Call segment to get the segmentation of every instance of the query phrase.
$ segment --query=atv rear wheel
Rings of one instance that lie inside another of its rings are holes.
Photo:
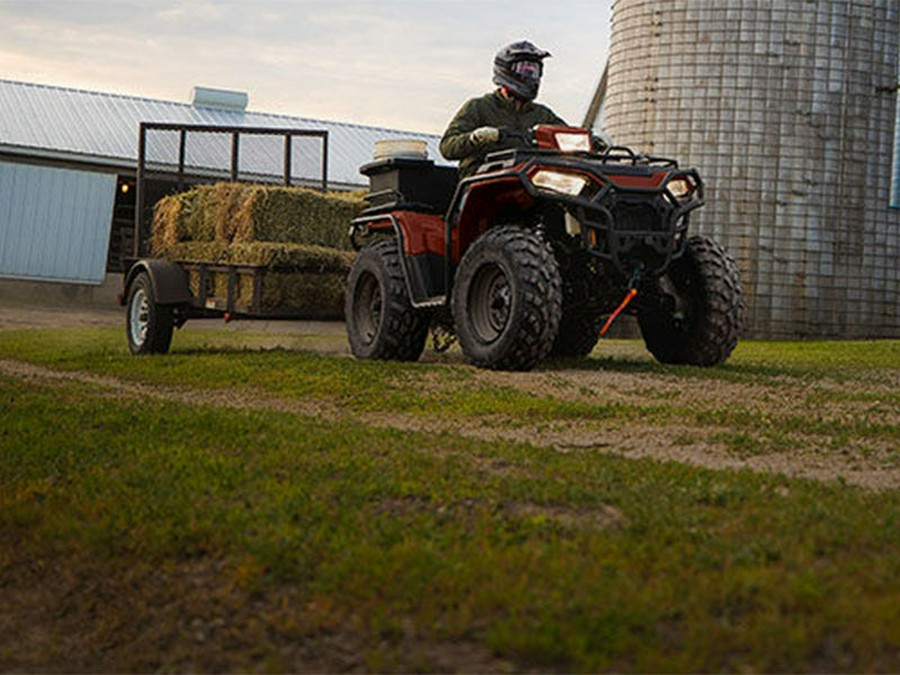
[[[550,245],[542,236],[532,231],[513,226],[503,226],[490,230],[473,243],[461,261],[453,290],[452,311],[458,338],[463,351],[469,361],[476,366],[500,370],[529,370],[549,354],[559,326],[562,302],[562,288],[559,270]]]
[[[424,350],[429,322],[428,314],[411,306],[401,265],[397,240],[381,240],[368,245],[360,251],[349,272],[345,301],[345,315],[348,338],[352,353],[359,358],[410,361],[416,361]]]
[[[668,272],[658,283],[659,290],[675,297],[674,311],[666,311],[660,306],[643,308],[638,314],[638,321],[644,341],[649,351],[662,363],[713,366],[725,362],[737,344],[742,325],[744,302],[739,271],[733,259],[716,241],[708,237],[695,236],[689,238],[684,255],[672,264]]]

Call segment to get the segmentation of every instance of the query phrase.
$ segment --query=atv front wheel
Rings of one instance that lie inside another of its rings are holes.
[[[490,230],[473,243],[460,263],[453,291],[452,312],[460,345],[467,359],[476,366],[500,370],[529,370],[548,355],[558,330],[562,304],[562,286],[558,266],[550,245],[543,237],[532,231],[512,226],[503,226]]]
[[[345,303],[345,315],[348,338],[352,353],[358,358],[409,361],[416,361],[424,350],[429,322],[429,315],[411,305],[401,265],[400,255],[396,240],[379,240],[361,249],[349,272]]]
[[[740,275],[734,260],[716,241],[708,237],[694,236],[689,239],[684,254],[672,264],[667,274],[657,282],[658,291],[674,300],[672,309],[663,309],[663,302],[656,306],[647,306],[638,312],[638,321],[645,344],[656,359],[663,363],[714,366],[725,362],[737,344],[742,325],[744,303]]]

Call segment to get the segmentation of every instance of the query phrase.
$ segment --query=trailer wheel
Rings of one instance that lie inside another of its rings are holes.
[[[140,272],[135,278],[130,287],[126,307],[126,333],[131,354],[162,354],[168,352],[171,342],[174,326],[173,308],[169,305],[161,305],[155,302],[152,286],[149,276],[146,272]]]
[[[459,342],[468,360],[476,366],[500,370],[530,370],[550,353],[559,326],[562,303],[562,284],[558,266],[550,245],[542,236],[532,231],[513,226],[503,226],[490,230],[473,243],[460,263],[453,291],[452,310]]]
[[[684,255],[674,262],[659,284],[662,290],[675,298],[675,311],[667,311],[659,307],[649,307],[638,312],[638,321],[647,349],[662,363],[714,366],[725,362],[737,344],[742,325],[744,303],[741,281],[736,263],[720,244],[711,238],[696,236],[689,238]]]
[[[414,308],[410,301],[402,269],[397,240],[385,239],[369,244],[360,251],[350,270],[345,301],[345,313],[348,338],[352,353],[358,358],[409,361],[416,361],[424,350],[430,318],[427,312]]]

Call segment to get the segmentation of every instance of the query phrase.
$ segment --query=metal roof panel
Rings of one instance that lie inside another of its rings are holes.
[[[184,103],[0,79],[0,146],[43,155],[54,153],[76,160],[90,158],[109,163],[136,164],[138,131],[139,122],[166,122],[224,126],[245,126],[328,130],[328,183],[363,186],[367,182],[357,169],[371,160],[375,141],[397,139],[416,139],[426,141],[429,157],[439,164],[445,164],[439,153],[437,135],[275,114],[197,107]],[[264,149],[261,143],[258,149],[242,153],[241,170],[254,171],[264,164],[268,170],[281,168],[278,159],[271,163],[273,149]],[[295,176],[304,178],[313,176],[320,166],[320,161],[302,159],[303,153],[296,153]],[[214,161],[220,153],[212,143],[199,142],[193,152],[197,164]],[[171,152],[170,144],[162,140],[157,152]]]

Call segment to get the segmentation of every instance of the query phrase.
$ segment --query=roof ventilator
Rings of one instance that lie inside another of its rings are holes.
[[[191,106],[198,107],[212,108],[237,112],[244,112],[248,106],[249,97],[247,93],[235,91],[210,88],[195,86],[192,91],[192,97]]]

